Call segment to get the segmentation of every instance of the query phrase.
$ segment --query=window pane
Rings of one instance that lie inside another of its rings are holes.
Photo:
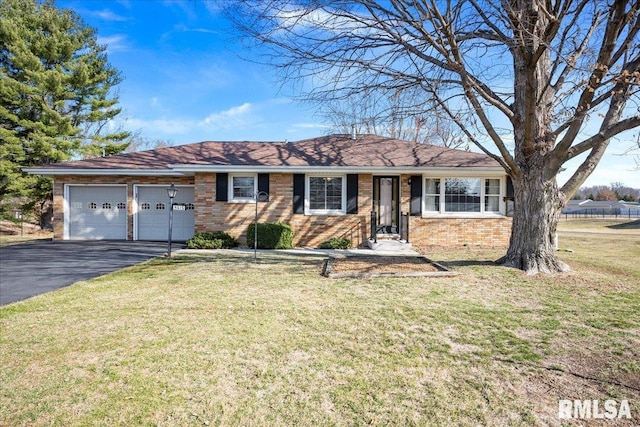
[[[500,179],[485,179],[485,212],[499,212],[500,206],[500,197]]]
[[[488,212],[499,212],[499,197],[493,196],[485,196],[485,211]]]
[[[326,195],[325,186],[325,179],[317,177],[309,177],[310,193],[310,209],[325,209],[325,199]]]
[[[425,210],[431,212],[440,210],[440,179],[426,179],[425,184]]]
[[[438,212],[439,211],[440,201],[440,197],[438,196],[426,196],[425,210],[428,211],[434,212]]]
[[[450,212],[480,212],[481,205],[480,200],[481,180],[478,178],[445,178],[445,211]]]
[[[335,210],[340,210],[342,207],[342,178],[331,177],[333,178],[327,178],[327,188],[326,205],[326,209]]]
[[[309,177],[309,207],[313,210],[342,210],[342,177]]]
[[[500,193],[500,180],[498,179],[485,179],[485,194],[490,195],[499,195]]]
[[[254,196],[254,177],[233,177],[233,198],[247,198],[252,199]]]

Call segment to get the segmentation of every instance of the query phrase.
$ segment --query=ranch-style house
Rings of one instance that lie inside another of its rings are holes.
[[[196,232],[225,231],[244,242],[248,225],[254,221],[257,195],[260,222],[287,222],[295,229],[294,245],[302,247],[315,247],[331,237],[348,237],[356,246],[378,236],[398,236],[421,246],[465,246],[507,247],[512,220],[508,214],[510,186],[506,173],[496,161],[487,155],[372,135],[330,135],[289,142],[203,142],[28,168],[26,172],[53,176],[54,182],[54,239],[96,239],[167,240],[169,202],[166,189],[172,182],[178,190],[174,203],[180,210],[174,209],[173,240],[187,240]]]

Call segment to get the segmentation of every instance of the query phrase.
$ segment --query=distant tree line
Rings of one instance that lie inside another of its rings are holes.
[[[617,201],[622,200],[632,202],[640,202],[640,189],[632,188],[618,182],[617,183],[613,183],[609,186],[603,185],[598,185],[587,187],[582,187],[573,197],[574,200],[583,200],[590,199],[596,201]]]

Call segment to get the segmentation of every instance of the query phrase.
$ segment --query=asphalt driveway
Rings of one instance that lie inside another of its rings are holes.
[[[56,241],[42,240],[0,247],[0,306],[55,290],[79,281],[90,279],[102,275],[163,255],[166,251],[166,243],[158,242],[114,241]],[[180,244],[176,244],[175,250],[184,246]]]

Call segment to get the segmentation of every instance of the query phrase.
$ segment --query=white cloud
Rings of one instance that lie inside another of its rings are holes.
[[[216,129],[227,129],[238,126],[245,125],[250,121],[256,118],[251,115],[252,111],[252,107],[250,103],[243,103],[242,105],[233,107],[227,110],[213,113],[208,116],[202,121],[199,124],[204,127]]]
[[[188,119],[155,119],[149,120],[134,118],[130,118],[124,121],[128,130],[140,130],[144,136],[153,135],[183,135],[189,133],[196,124],[195,121]]]
[[[331,126],[326,124],[316,123],[295,123],[290,126],[295,129],[316,129],[325,130],[330,128]]]
[[[145,135],[187,135],[202,131],[209,133],[232,129],[236,127],[247,127],[253,125],[261,119],[251,114],[251,103],[245,103],[226,110],[213,113],[201,120],[190,118],[166,118],[150,119],[130,118],[124,121],[127,129],[134,130],[139,130]]]
[[[110,53],[118,51],[125,51],[129,49],[128,41],[126,35],[117,34],[112,36],[102,37],[98,37],[97,42],[101,45],[106,45],[108,50]]]
[[[126,21],[129,19],[125,17],[120,15],[119,15],[108,9],[103,9],[103,10],[87,12],[88,15],[92,15],[97,17],[105,21],[118,22]]]

